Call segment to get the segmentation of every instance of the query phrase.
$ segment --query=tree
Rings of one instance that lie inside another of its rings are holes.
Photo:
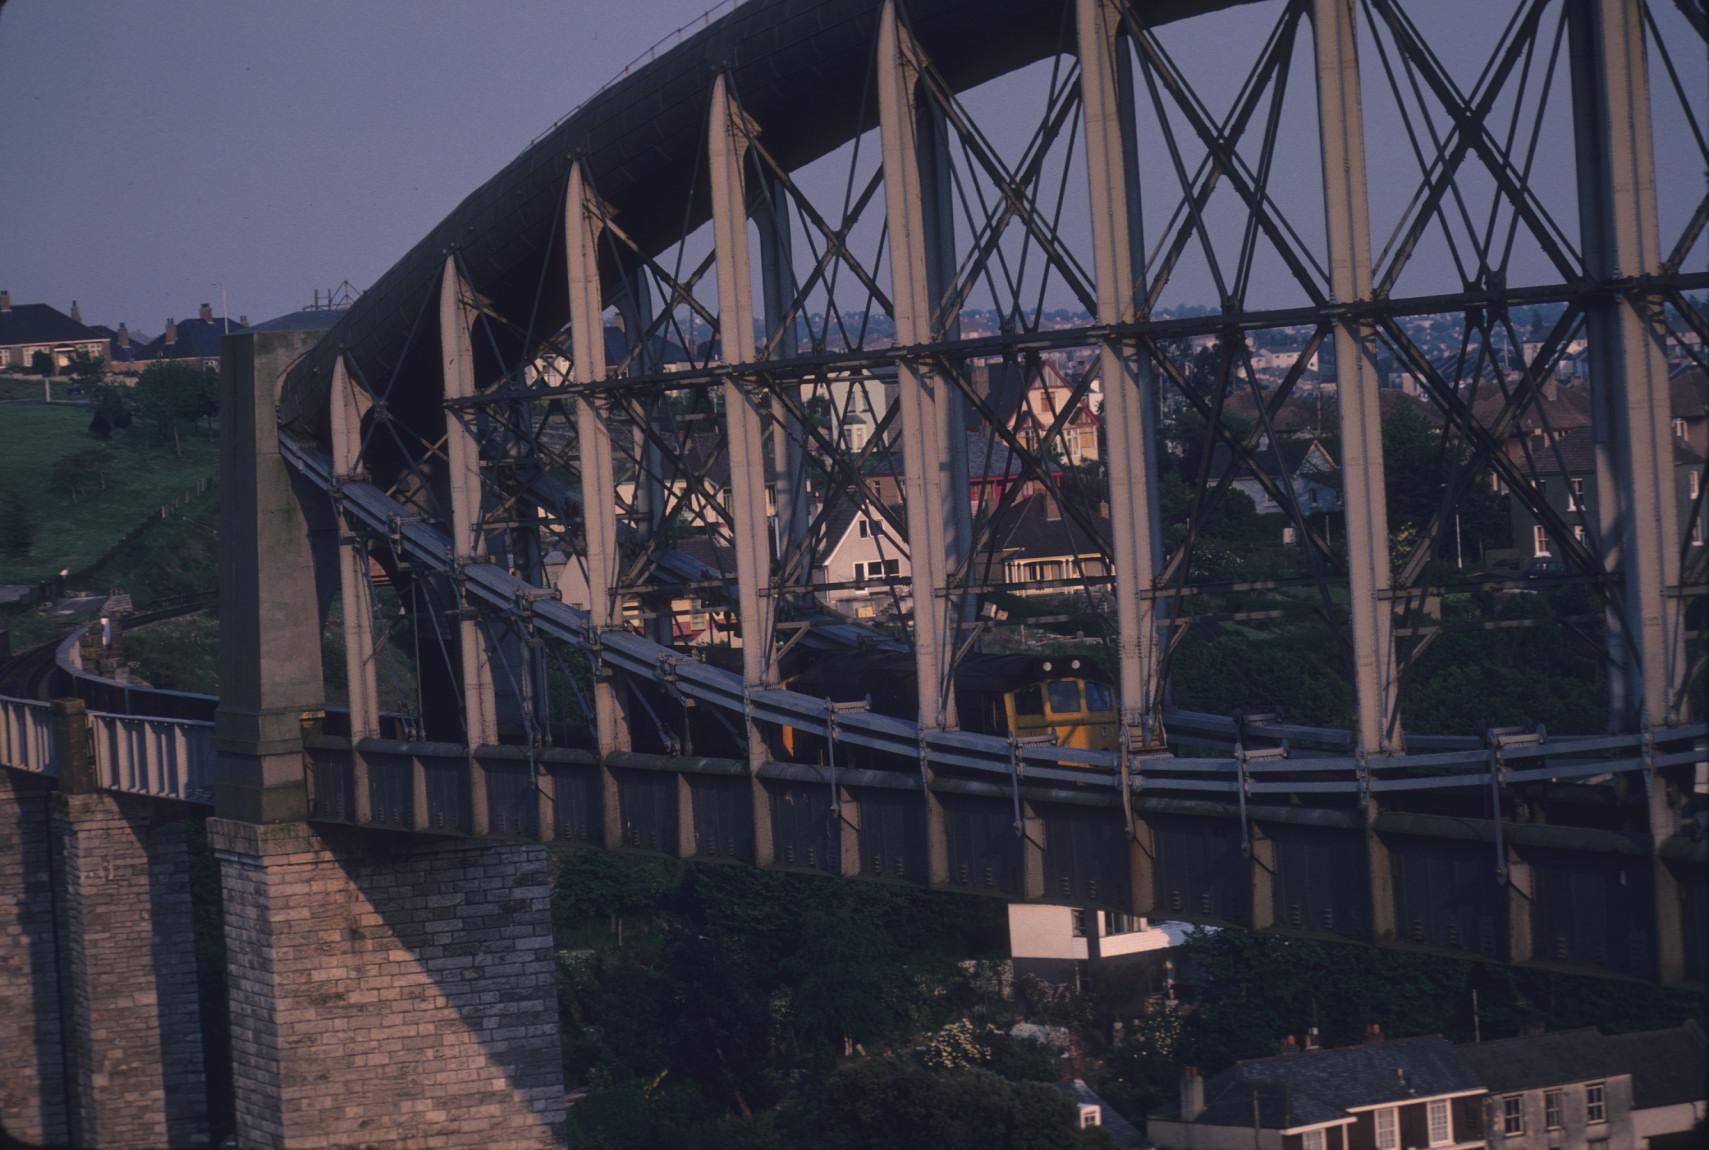
[[[31,372],[38,375],[51,375],[55,372],[52,358],[49,353],[38,350],[32,354],[30,361]]]
[[[28,554],[34,537],[35,524],[26,504],[16,492],[10,489],[0,489],[0,552],[12,557],[21,557]]]
[[[96,446],[68,454],[56,462],[51,469],[50,478],[55,486],[70,492],[75,506],[83,491],[93,484],[101,491],[106,489],[109,472],[115,458],[111,450],[103,446]]]
[[[131,407],[124,388],[108,384],[100,384],[93,390],[94,412],[89,428],[90,432],[103,439],[108,438],[112,430],[128,428],[132,423]]]
[[[181,456],[179,429],[180,423],[210,417],[218,413],[218,379],[214,372],[186,364],[163,361],[149,365],[139,377],[136,388],[136,400],[140,411],[158,431],[162,440],[171,438],[175,453]]]

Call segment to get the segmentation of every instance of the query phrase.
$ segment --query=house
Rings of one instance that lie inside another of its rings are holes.
[[[1709,1045],[1703,1027],[1690,1019],[1680,1027],[1608,1036],[1618,1064],[1626,1068],[1632,1075],[1631,1115],[1634,1143],[1638,1150],[1687,1150],[1704,1145],[1709,1122]]]
[[[1487,1091],[1445,1038],[1433,1036],[1383,1042],[1379,1028],[1372,1026],[1363,1045],[1319,1050],[1310,1037],[1303,1051],[1288,1038],[1283,1055],[1239,1063],[1206,1080],[1189,1066],[1181,1082],[1178,1100],[1152,1113],[1147,1124],[1149,1137],[1162,1150],[1421,1150],[1428,1147],[1467,1150],[1486,1147],[1482,1109]]]
[[[1031,975],[1045,982],[1079,988],[1096,979],[1098,971],[1151,965],[1160,973],[1166,952],[1184,942],[1190,926],[1175,922],[1151,923],[1146,917],[1101,910],[1035,903],[1011,903],[1008,909],[1010,955],[1016,977]]]
[[[1074,1078],[1069,1081],[1056,1083],[1055,1088],[1075,1109],[1075,1124],[1077,1129],[1102,1128],[1119,1150],[1139,1150],[1147,1144],[1139,1131],[1090,1088],[1083,1079]]]
[[[218,371],[220,364],[220,342],[225,335],[250,330],[241,320],[215,317],[210,304],[202,303],[197,318],[179,323],[169,317],[162,334],[144,347],[138,359],[145,361],[169,361],[196,365],[208,370]]]
[[[1591,1027],[1458,1046],[1460,1056],[1489,1091],[1485,1109],[1486,1127],[1493,1150],[1672,1150],[1701,1145],[1709,1087],[1709,1065],[1703,1029],[1690,1020],[1680,1027],[1610,1037]]]
[[[1631,1131],[1632,1075],[1620,1069],[1611,1043],[1594,1026],[1460,1046],[1461,1057],[1490,1092],[1485,1104],[1485,1123],[1491,1139],[1501,1150],[1636,1150]]]
[[[1026,497],[1013,506],[999,540],[985,562],[984,580],[1008,583],[1010,592],[1024,596],[1065,595],[1084,588],[1087,579],[1101,580],[1112,572],[1106,557],[1110,551],[1111,528],[1106,514],[1089,514],[1091,533],[1077,517],[1063,515],[1057,499],[1042,493]]]
[[[107,359],[107,339],[83,324],[77,303],[73,300],[70,316],[47,304],[12,304],[9,291],[0,290],[0,369],[36,374],[38,356],[46,356],[54,373],[60,371],[82,357],[103,362]]]
[[[827,519],[821,563],[813,570],[819,600],[829,608],[852,618],[867,619],[907,611],[911,602],[910,569],[905,540],[879,510],[870,504],[857,508],[852,500],[842,500]]]
[[[1278,486],[1290,488],[1302,513],[1309,515],[1342,511],[1341,480],[1338,464],[1331,451],[1332,441],[1314,437],[1264,440],[1252,454],[1252,462],[1241,462],[1236,468],[1230,485],[1249,497],[1260,514],[1278,514],[1287,510],[1259,480],[1253,464]],[[1224,444],[1213,452],[1210,467],[1212,480],[1223,474],[1230,464],[1233,452]]]
[[[1029,380],[1010,427],[1018,440],[1030,450],[1037,451],[1045,435],[1073,402],[1074,387],[1052,363],[1040,362]],[[1065,424],[1054,441],[1053,456],[1058,456],[1073,467],[1100,459],[1098,433],[1103,394],[1095,379],[1079,404],[1065,416]]]

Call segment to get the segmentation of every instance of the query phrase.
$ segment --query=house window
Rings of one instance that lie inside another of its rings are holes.
[[[1534,557],[1543,557],[1551,554],[1550,540],[1546,529],[1541,523],[1533,526],[1533,535]]]
[[[1569,482],[1569,493],[1567,507],[1567,511],[1578,511],[1584,509],[1584,480],[1580,478],[1571,478]]]
[[[1518,1095],[1510,1095],[1502,1098],[1502,1131],[1505,1136],[1513,1136],[1524,1135],[1523,1097]]]
[[[1558,1090],[1550,1090],[1545,1093],[1545,1120],[1546,1128],[1550,1130],[1558,1130],[1563,1128],[1562,1115],[1562,1092]]]
[[[1377,1150],[1399,1150],[1400,1142],[1398,1124],[1398,1109],[1393,1106],[1375,1111],[1375,1138]]]
[[[1698,471],[1689,472],[1688,484],[1689,498],[1695,500],[1699,497],[1701,490],[1702,473]]]
[[[1080,1125],[1082,1129],[1098,1128],[1101,1124],[1101,1110],[1096,1107],[1084,1107],[1080,1113]]]
[[[1586,539],[1585,527],[1581,524],[1575,524],[1572,528],[1573,536],[1576,542],[1580,544],[1584,544]]]
[[[1675,437],[1682,438],[1686,438],[1686,420],[1681,417],[1675,417],[1672,421],[1672,426]]]
[[[1449,1104],[1446,1100],[1429,1101],[1427,1108],[1429,1144],[1432,1148],[1452,1144],[1452,1128]]]
[[[1304,1131],[1302,1138],[1302,1150],[1325,1150],[1326,1142],[1326,1131],[1322,1129]]]
[[[871,525],[869,520],[863,517],[857,521],[857,529],[858,537],[863,539],[870,538],[871,534]]]
[[[1071,913],[1071,933],[1073,937],[1082,938],[1087,937],[1086,912],[1082,909],[1074,909]]]
[[[1606,1120],[1605,1083],[1598,1082],[1589,1084],[1586,1088],[1586,1118],[1588,1123],[1600,1123]]]
[[[1587,1150],[1608,1150],[1609,1142],[1607,1137],[1587,1139],[1586,1144]]]
[[[1701,520],[1694,520],[1692,526],[1690,534],[1690,542],[1692,546],[1703,546],[1703,525]]]

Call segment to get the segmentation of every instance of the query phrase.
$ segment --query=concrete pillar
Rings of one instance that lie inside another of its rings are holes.
[[[207,1145],[209,1137],[186,818],[182,807],[119,793],[61,793],[54,798],[51,830],[65,1045],[64,1073],[70,1097],[69,1144],[103,1148]]]
[[[1504,858],[1504,878],[1507,896],[1508,932],[1508,962],[1516,964],[1530,961],[1535,956],[1532,923],[1532,913],[1535,896],[1535,880],[1532,866],[1511,847],[1506,847]]]
[[[1598,451],[1597,500],[1605,563],[1622,577],[1623,600],[1609,614],[1610,651],[1614,659],[1613,721],[1618,728],[1659,727],[1678,720],[1686,674],[1685,645],[1677,622],[1684,600],[1669,595],[1680,583],[1680,548],[1667,359],[1643,311],[1652,301],[1636,291],[1609,295],[1586,304],[1595,435]],[[1657,274],[1665,257],[1659,235],[1650,101],[1642,0],[1576,0],[1568,7],[1582,243],[1588,275],[1597,280],[1616,280]]]
[[[1275,885],[1277,873],[1277,848],[1275,840],[1264,834],[1259,825],[1253,823],[1250,828],[1250,868],[1252,880],[1250,913],[1252,930],[1270,929],[1276,925],[1275,902]]]
[[[260,822],[298,820],[307,815],[302,738],[302,718],[324,710],[319,614],[309,522],[279,448],[275,406],[286,370],[319,339],[316,332],[271,332],[228,335],[222,344],[220,561],[221,699],[216,715],[215,744],[218,755],[216,806],[222,815]]]
[[[1118,635],[1118,684],[1124,727],[1131,748],[1142,749],[1161,744],[1160,637],[1152,591],[1162,550],[1153,457],[1154,444],[1152,374],[1132,346],[1108,339],[1100,348],[1106,434]],[[1098,303],[1098,324],[1129,324],[1138,318],[1144,296],[1143,253],[1129,49],[1115,0],[1077,0],[1078,37]]]
[[[65,1055],[58,978],[60,968],[55,936],[55,900],[51,882],[48,779],[0,768],[0,1129],[23,1143],[43,1145],[66,1144],[70,1138],[68,1103],[65,1088]]]
[[[1022,897],[1028,900],[1042,900],[1049,897],[1048,878],[1045,867],[1046,823],[1031,803],[1023,803],[1021,825],[1017,829],[1020,834]]]
[[[221,869],[227,946],[237,1140],[245,1148],[438,1145],[447,1148],[561,1146],[565,1109],[553,967],[546,848],[536,843],[388,836],[346,828],[315,829],[303,823],[266,826],[214,818],[208,833]]]
[[[1369,917],[1373,941],[1382,944],[1391,944],[1397,941],[1397,920],[1396,895],[1391,857],[1386,841],[1372,828],[1377,813],[1375,801],[1367,803],[1367,814],[1365,826],[1366,862],[1369,897]]]
[[[1342,463],[1357,712],[1354,728],[1360,749],[1369,755],[1400,752],[1392,609],[1385,596],[1391,582],[1379,401],[1380,377],[1373,358],[1372,325],[1354,318],[1341,318],[1335,328],[1337,390],[1343,456]],[[1332,299],[1341,304],[1368,303],[1372,294],[1371,252],[1354,0],[1313,0],[1318,99]]]
[[[1156,885],[1156,857],[1155,838],[1152,827],[1135,812],[1132,822],[1132,834],[1129,840],[1130,892],[1131,913],[1152,918],[1157,912]]]

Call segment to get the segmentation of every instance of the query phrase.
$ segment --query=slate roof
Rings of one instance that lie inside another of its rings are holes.
[[[220,354],[220,341],[227,332],[227,321],[217,317],[213,319],[189,319],[176,322],[176,341],[167,346],[165,333],[148,343],[137,358],[146,360],[199,359],[217,359]],[[236,320],[230,320],[228,329],[233,334],[249,330],[247,326]]]
[[[1205,1085],[1206,1109],[1194,1122],[1207,1125],[1252,1126],[1255,1096],[1261,1125],[1272,1129],[1295,1128],[1346,1119],[1352,1109],[1457,1093],[1482,1091],[1483,1087],[1453,1045],[1438,1035],[1315,1051],[1242,1062],[1210,1078]],[[1152,1113],[1165,1121],[1180,1121],[1179,1099]]]
[[[1543,476],[1580,476],[1593,474],[1596,470],[1594,433],[1590,428],[1584,427],[1565,432],[1547,446],[1532,446],[1531,451],[1537,474]]]
[[[1274,477],[1281,474],[1291,477],[1297,476],[1315,446],[1321,448],[1330,461],[1330,470],[1336,467],[1336,444],[1330,440],[1315,437],[1302,439],[1292,438],[1276,440],[1252,454],[1267,475]],[[1219,476],[1227,466],[1233,453],[1226,445],[1219,445],[1213,453],[1211,463],[1211,476]],[[1319,466],[1314,468],[1307,474],[1324,474],[1326,470]]]
[[[347,314],[348,309],[326,309],[304,308],[256,324],[246,329],[255,332],[288,331],[316,331],[329,329]]]
[[[1109,520],[1101,515],[1091,516],[1099,537],[1095,540],[1073,519],[1067,516],[1051,519],[1052,501],[1047,494],[1038,494],[1019,501],[1012,511],[1008,530],[998,548],[1008,557],[1029,558],[1098,554],[1101,547],[1107,550],[1111,536]]]
[[[1459,1047],[1460,1055],[1492,1093],[1504,1093],[1594,1080],[1623,1072],[1615,1046],[1593,1026],[1580,1029],[1517,1037]]]
[[[1677,1028],[1610,1036],[1606,1039],[1622,1067],[1633,1075],[1633,1109],[1646,1109],[1704,1100],[1709,1093],[1709,1051],[1703,1029],[1692,1020]]]
[[[1671,415],[1689,419],[1702,418],[1709,414],[1709,379],[1702,368],[1693,366],[1674,372],[1669,380]]]
[[[7,311],[0,311],[0,346],[11,346],[88,341],[102,337],[49,304],[13,304]]]

